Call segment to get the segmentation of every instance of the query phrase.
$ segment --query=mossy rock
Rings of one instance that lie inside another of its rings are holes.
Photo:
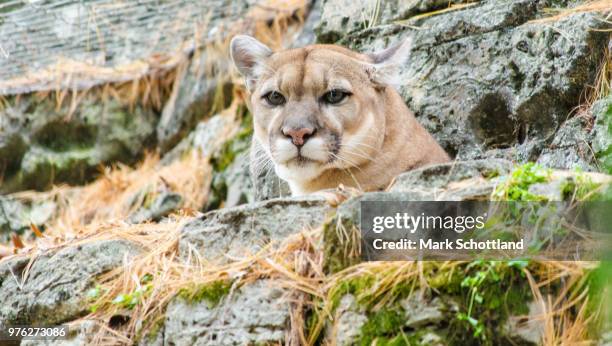
[[[67,104],[58,108],[53,100],[32,95],[23,95],[19,98],[9,98],[6,106],[0,113],[6,122],[0,123],[3,139],[0,143],[0,163],[7,168],[0,191],[4,193],[27,189],[45,190],[58,183],[80,184],[92,180],[98,171],[100,165],[115,162],[134,163],[147,147],[151,147],[155,142],[154,127],[158,119],[154,111],[137,106],[131,107],[113,99],[103,102],[93,93],[84,98],[72,111]]]

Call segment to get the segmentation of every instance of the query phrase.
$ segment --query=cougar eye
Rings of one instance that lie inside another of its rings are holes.
[[[263,97],[267,102],[269,105],[274,106],[279,106],[284,104],[286,100],[284,96],[283,95],[276,91],[271,91],[264,95]]]
[[[322,98],[322,101],[329,104],[338,104],[348,96],[351,94],[347,92],[341,90],[335,89],[324,94]]]

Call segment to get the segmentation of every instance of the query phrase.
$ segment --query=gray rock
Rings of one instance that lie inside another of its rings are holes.
[[[608,96],[607,98],[597,101],[592,107],[591,111],[595,119],[595,122],[591,133],[593,137],[592,146],[596,157],[602,170],[612,175],[612,96]]]
[[[153,334],[149,334],[144,336],[138,343],[139,346],[164,346],[165,328],[165,326],[163,326]]]
[[[341,299],[339,305],[336,309],[332,327],[328,327],[327,334],[327,340],[331,340],[334,345],[344,346],[353,345],[359,341],[362,326],[366,323],[368,319],[365,312],[361,310],[354,296],[350,294],[346,294]]]
[[[301,47],[315,43],[316,39],[315,28],[320,21],[321,17],[321,9],[323,0],[312,0],[310,6],[306,20],[303,26],[301,31],[294,41],[291,43],[291,47]]]
[[[351,15],[351,11],[360,5],[348,2],[343,5],[331,1],[324,3],[322,24],[330,32],[339,32],[333,39],[341,39],[340,43],[356,50],[367,52],[378,50],[395,43],[406,37],[412,37],[413,47],[409,60],[400,72],[400,93],[421,122],[450,153],[462,159],[499,157],[519,161],[536,160],[546,144],[553,140],[556,130],[579,101],[579,95],[584,86],[593,81],[597,63],[601,59],[607,36],[591,30],[605,25],[596,14],[588,13],[574,14],[557,21],[542,23],[528,21],[542,16],[537,2],[526,0],[512,0],[500,5],[500,1],[483,1],[463,9],[398,24],[393,22],[396,18],[382,16],[377,26],[353,31],[350,24],[325,22],[326,16],[350,17],[359,21],[359,15]],[[321,31],[318,38],[326,40],[325,31]]]
[[[86,320],[77,324],[71,324],[69,327],[69,333],[67,338],[62,338],[43,340],[22,340],[20,346],[79,346],[93,344],[94,340],[93,339],[98,328],[95,321]]]
[[[180,346],[195,345],[237,345],[279,343],[283,343],[289,319],[289,304],[285,291],[272,281],[262,280],[245,286],[228,296],[216,307],[210,308],[206,302],[197,303],[184,301],[179,298],[173,300],[167,308],[164,335],[164,344]]]
[[[288,183],[277,176],[275,172],[272,164],[269,160],[265,152],[256,141],[253,140],[250,149],[250,164],[249,168],[251,177],[254,187],[255,195],[254,197],[256,201],[266,200],[281,197],[290,196],[291,192]]]
[[[255,192],[254,201],[262,201],[282,197],[280,198],[291,196],[291,192],[288,183],[277,176],[273,169],[269,169],[254,177],[251,175],[253,182]]]
[[[30,228],[30,222],[43,230],[43,224],[51,218],[56,209],[56,203],[52,201],[32,202],[28,202],[14,198],[9,195],[5,196],[0,196],[0,242],[8,242],[11,233],[21,234]]]
[[[536,163],[546,167],[561,169],[580,169],[586,171],[597,171],[594,152],[590,145],[593,139],[592,132],[589,132],[587,120],[581,117],[574,117],[565,122],[556,133],[552,143],[544,148]]]
[[[612,345],[612,331],[608,331],[604,333],[603,333],[599,342],[598,345],[603,346],[608,346]]]
[[[242,204],[282,197],[291,196],[288,184],[277,176],[272,167],[268,166],[253,170],[252,166],[255,159],[253,155],[253,149],[250,136],[240,136],[225,143],[223,149],[214,154],[212,161],[214,170],[212,182],[207,204],[205,210],[211,210],[223,207],[234,207]],[[232,157],[230,164],[224,164],[228,157]]]
[[[425,167],[401,174],[397,177],[389,192],[401,192],[409,195],[411,200],[459,200],[485,198],[489,197],[497,183],[496,177],[508,174],[514,166],[511,162],[499,159],[492,159],[488,160],[458,161]]]
[[[27,218],[27,206],[16,200],[9,197],[0,196],[0,242],[8,242],[10,239],[10,234],[14,232],[20,234],[30,227]]]
[[[419,298],[415,293],[408,298],[405,299],[399,302],[405,312],[406,320],[405,325],[414,328],[418,328],[427,325],[436,324],[445,319],[445,313],[444,315],[445,306],[439,298],[435,298],[430,301],[423,298]]]
[[[188,258],[193,250],[208,260],[224,260],[222,256],[242,257],[250,253],[254,253],[267,243],[284,239],[288,236],[310,227],[315,227],[323,223],[331,209],[324,200],[314,197],[278,199],[214,211],[210,212],[186,225],[183,230],[179,242],[179,253],[181,257]]]
[[[517,342],[524,343],[531,345],[540,345],[545,332],[545,322],[541,317],[545,312],[541,304],[534,302],[529,302],[529,312],[527,316],[510,316],[502,328],[508,336]]]
[[[316,29],[318,36],[318,41],[324,43],[331,43],[339,40],[346,35],[350,33],[372,27],[384,23],[388,23],[413,16],[422,13],[444,8],[453,3],[461,3],[461,0],[410,0],[406,1],[396,0],[367,0],[363,1],[337,0],[324,0],[320,23]]]
[[[541,196],[545,198],[550,201],[564,201],[564,187],[567,186],[568,182],[572,181],[572,177],[567,177],[569,178],[554,180],[549,182],[541,183],[537,183],[532,185],[528,187],[528,192],[534,195]]]
[[[211,158],[211,162],[213,169],[213,176],[208,198],[207,204],[204,209],[211,210],[223,207],[232,207],[237,205],[254,201],[254,191],[249,172],[249,148],[251,141],[252,129],[251,120],[248,115],[244,115],[237,133],[234,137],[222,144],[214,153]]]
[[[90,180],[101,164],[118,161],[125,162],[133,162],[145,149],[154,143],[154,126],[157,121],[156,115],[151,111],[135,106],[132,111],[128,105],[123,105],[114,100],[102,103],[95,96],[87,97],[78,104],[72,113],[67,105],[56,110],[55,100],[47,99],[40,100],[34,95],[22,95],[19,99],[13,98],[9,101],[10,106],[0,110],[0,166],[5,167],[4,180],[0,187],[0,194],[25,189],[47,189],[54,183],[67,182],[77,184]]]
[[[168,151],[192,130],[198,122],[215,110],[220,110],[229,105],[232,85],[229,80],[227,59],[214,59],[215,66],[207,66],[213,63],[206,51],[202,50],[185,67],[178,70],[178,76],[171,95],[165,105],[159,122],[156,129],[159,146],[163,152]]]
[[[181,195],[168,191],[161,191],[149,205],[143,206],[127,217],[127,221],[131,223],[141,223],[147,221],[158,221],[163,217],[178,209],[182,204],[183,199]]]
[[[247,152],[243,152],[237,156],[233,164],[229,166],[225,172],[223,181],[226,187],[226,196],[224,204],[225,207],[232,207],[247,203],[251,203],[255,201],[255,192],[249,171],[249,156]]]
[[[178,159],[183,155],[192,150],[198,150],[202,156],[211,156],[217,150],[221,143],[219,137],[228,131],[234,122],[230,117],[218,114],[205,121],[199,122],[193,131],[171,150],[165,154],[161,160],[162,164],[167,165]]]
[[[102,240],[50,251],[38,255],[27,271],[29,258],[25,257],[12,258],[0,262],[0,299],[3,303],[0,307],[0,325],[18,324],[35,325],[51,325],[73,320],[80,317],[88,312],[88,299],[85,295],[97,276],[122,264],[124,260],[128,260],[139,252],[138,248],[130,242],[122,240]]]

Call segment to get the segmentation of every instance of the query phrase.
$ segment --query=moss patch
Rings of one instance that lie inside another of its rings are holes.
[[[402,336],[402,328],[405,321],[403,309],[399,308],[383,309],[374,313],[370,316],[367,322],[362,326],[361,331],[360,345],[367,346],[374,344],[379,345],[406,345],[405,335]]]
[[[179,291],[178,296],[186,302],[194,303],[198,303],[205,301],[211,309],[218,305],[224,297],[228,295],[232,286],[232,281],[226,280],[219,280],[208,284],[190,288],[184,288]]]

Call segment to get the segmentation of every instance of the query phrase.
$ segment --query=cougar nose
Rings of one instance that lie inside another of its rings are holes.
[[[314,134],[315,130],[314,128],[286,128],[286,127],[282,129],[282,133],[287,137],[291,138],[293,144],[299,147],[301,146]]]

